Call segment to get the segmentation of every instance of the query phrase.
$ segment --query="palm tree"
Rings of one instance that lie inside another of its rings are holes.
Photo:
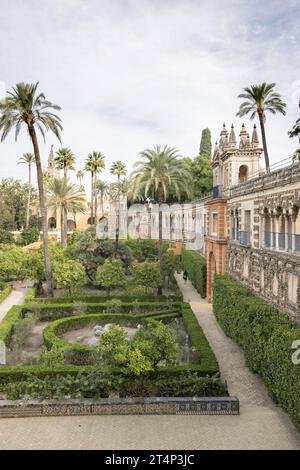
[[[97,196],[99,193],[100,197],[101,212],[101,216],[103,216],[104,210],[104,196],[106,196],[107,195],[109,190],[109,186],[106,182],[102,180],[98,180],[96,184],[96,188]]]
[[[161,274],[163,279],[162,260],[163,245],[162,232],[162,214],[161,205],[167,200],[168,194],[171,190],[180,201],[181,195],[185,193],[189,195],[191,190],[191,176],[189,171],[183,160],[175,148],[155,146],[153,149],[146,149],[140,153],[140,159],[135,165],[135,169],[132,174],[134,187],[133,190],[133,198],[141,197],[144,198],[150,196],[159,204],[159,232],[158,255]],[[162,295],[162,285],[158,290],[158,294]]]
[[[101,172],[101,170],[105,168],[104,157],[100,152],[94,151],[88,155],[88,157],[86,161],[85,170],[91,172],[91,224],[96,224],[97,218],[97,198],[96,189],[97,177],[97,173]]]
[[[80,188],[83,188],[82,181],[82,180],[84,176],[84,172],[81,170],[79,170],[78,172],[77,170],[76,177],[79,181]]]
[[[35,156],[31,153],[24,153],[20,158],[18,164],[25,163],[28,165],[28,195],[26,213],[25,228],[29,227],[30,210],[31,196],[31,191],[32,187],[31,182],[31,175],[32,165],[35,161]]]
[[[51,181],[48,188],[48,199],[47,203],[49,208],[59,209],[61,218],[61,238],[62,246],[65,247],[67,243],[67,233],[65,230],[66,223],[65,218],[65,214],[68,212],[72,212],[74,213],[79,212],[83,213],[86,209],[86,200],[85,193],[82,192],[78,186],[72,183],[67,179],[63,178],[58,178]]]
[[[126,167],[126,166],[122,161],[118,160],[118,161],[114,162],[111,167],[110,172],[113,175],[117,175],[117,179],[118,179],[117,183],[118,203],[118,207],[116,213],[116,242],[115,247],[117,253],[118,248],[119,236],[119,228],[120,222],[119,218],[120,216],[121,194],[121,176],[125,176],[127,172]]]
[[[265,130],[266,112],[270,112],[273,114],[279,112],[284,115],[286,114],[285,108],[287,104],[282,101],[280,94],[273,91],[277,83],[272,83],[268,84],[265,82],[259,85],[252,85],[249,87],[244,88],[244,93],[238,95],[238,98],[242,98],[246,100],[240,106],[237,116],[242,117],[252,112],[250,119],[253,120],[257,113],[259,119],[262,137],[266,168],[266,172],[270,174],[270,165],[267,147]]]
[[[67,176],[67,171],[70,170],[74,170],[75,159],[74,155],[71,151],[70,149],[63,147],[56,152],[55,162],[56,166],[56,168],[64,170],[63,171],[64,177],[66,180]]]
[[[53,110],[61,110],[59,106],[53,104],[45,98],[45,94],[37,92],[38,82],[34,84],[18,83],[11,92],[7,92],[6,98],[0,102],[0,130],[2,131],[1,140],[3,142],[11,130],[15,127],[15,140],[17,140],[20,131],[23,124],[26,125],[33,146],[37,171],[37,178],[38,182],[40,210],[42,223],[45,272],[47,291],[49,295],[53,295],[53,290],[51,268],[48,243],[47,211],[45,201],[43,174],[36,129],[40,131],[45,141],[45,130],[51,130],[60,142],[60,132],[62,128],[60,117],[53,113]]]

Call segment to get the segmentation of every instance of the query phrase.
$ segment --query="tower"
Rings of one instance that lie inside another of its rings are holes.
[[[47,168],[46,170],[50,177],[51,176],[53,178],[58,178],[60,177],[60,173],[59,169],[56,168],[55,163],[55,158],[53,149],[53,145],[51,145],[50,153],[49,154]]]
[[[259,160],[263,149],[259,147],[259,141],[255,123],[254,125],[251,140],[244,124],[242,124],[238,143],[235,133],[234,127],[232,124],[229,139],[225,124],[223,124],[219,144],[216,143],[214,152],[212,165],[213,171],[213,185],[217,190],[218,195],[226,196],[229,188],[236,185],[244,182],[259,175]]]

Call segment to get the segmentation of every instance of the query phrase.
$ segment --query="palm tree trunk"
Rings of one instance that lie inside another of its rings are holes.
[[[62,205],[60,208],[61,226],[61,243],[64,248],[66,244],[65,239],[65,235],[64,216],[64,208]]]
[[[91,225],[93,225],[93,221],[94,213],[93,209],[94,199],[93,194],[94,196],[94,182],[93,184],[94,178],[94,174],[92,170],[91,175],[91,207],[90,205],[91,211]]]
[[[95,201],[94,205],[95,211],[95,226],[97,223],[97,215],[98,209],[97,192],[97,172],[95,172],[94,179],[94,191]]]
[[[47,211],[46,206],[43,179],[43,174],[38,143],[36,133],[33,125],[28,127],[29,132],[33,145],[35,158],[37,171],[37,176],[39,192],[39,198],[41,217],[42,223],[43,239],[44,261],[45,268],[46,288],[47,292],[45,294],[53,296],[53,286],[52,279],[51,264],[49,252],[48,232],[47,219]]]
[[[65,206],[63,209],[63,221],[62,219],[63,226],[63,230],[64,236],[62,240],[62,246],[65,247],[67,246],[67,209]],[[64,165],[64,180],[65,186],[67,183],[67,167],[68,166]]]
[[[270,166],[268,153],[266,139],[264,123],[263,119],[263,115],[260,113],[258,113],[261,130],[263,147],[264,151],[265,162],[266,168],[266,173],[269,174],[270,172]]]
[[[158,255],[160,267],[161,280],[163,281],[162,256],[163,252],[163,246],[162,225],[162,208],[161,206],[163,202],[163,198],[162,189],[160,186],[158,189],[158,195],[159,215],[159,230],[158,251]],[[162,294],[162,285],[158,287],[158,289],[157,293],[160,297]]]
[[[118,198],[116,216],[116,235],[115,250],[117,254],[119,242],[119,227],[120,209],[120,204],[121,206],[120,197],[120,175],[118,175]]]
[[[31,193],[31,164],[29,161],[28,168],[28,197],[27,204],[26,215],[25,228],[28,228],[29,226],[30,211]]]

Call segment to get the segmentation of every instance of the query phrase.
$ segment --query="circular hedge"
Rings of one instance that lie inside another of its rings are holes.
[[[95,346],[81,345],[82,344],[71,343],[59,336],[61,334],[71,330],[84,327],[91,324],[117,323],[121,326],[125,323],[132,325],[137,325],[138,321],[138,317],[133,317],[132,315],[116,314],[90,314],[88,315],[81,315],[64,318],[52,322],[43,330],[43,335],[44,343],[47,349],[51,349],[53,347],[57,347],[65,349],[73,349],[83,351],[90,351],[95,349]]]

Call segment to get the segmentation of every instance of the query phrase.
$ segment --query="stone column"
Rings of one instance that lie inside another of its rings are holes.
[[[289,218],[288,214],[287,213],[284,215],[285,225],[284,223],[285,229],[285,251],[288,251],[289,247],[289,236],[288,232]]]
[[[265,241],[266,223],[266,218],[265,214],[263,214],[261,220],[261,226],[260,243],[260,248],[265,248]]]
[[[275,214],[275,216],[273,216],[273,232],[275,239],[275,250],[278,250],[279,246],[278,239],[278,226],[279,226],[278,222],[278,218]]]

